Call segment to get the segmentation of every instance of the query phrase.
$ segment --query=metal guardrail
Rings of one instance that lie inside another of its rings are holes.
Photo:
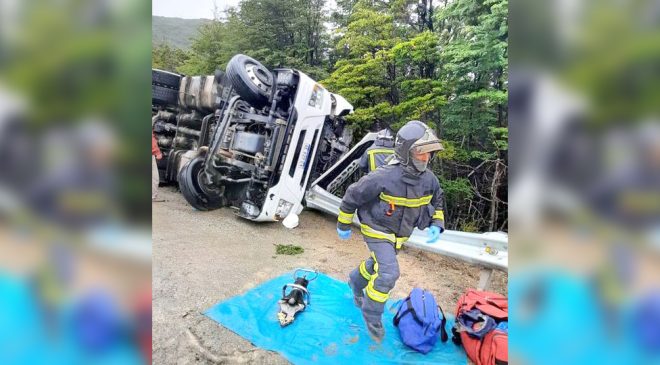
[[[409,239],[404,245],[454,258],[489,269],[508,271],[508,240],[507,235],[499,232],[475,233],[447,230],[442,233],[439,241],[433,244],[426,243],[427,238],[426,231],[415,230]],[[306,198],[307,207],[319,210],[337,216],[341,202],[341,199],[318,186],[313,186],[308,192]],[[484,272],[480,286],[486,287],[490,278],[490,274],[486,277]],[[355,215],[354,224],[360,224]]]

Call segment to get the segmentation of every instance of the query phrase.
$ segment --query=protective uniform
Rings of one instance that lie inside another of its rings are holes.
[[[379,132],[372,146],[369,147],[360,160],[360,166],[362,170],[368,173],[385,164],[387,159],[394,153],[394,137],[389,129],[384,129]]]
[[[441,150],[442,146],[431,130],[424,124],[418,121],[412,121],[403,126],[397,135],[394,159],[387,165],[373,171],[348,188],[341,204],[338,219],[338,230],[344,231],[349,230],[356,209],[361,225],[361,231],[372,254],[350,273],[350,285],[353,290],[357,305],[361,305],[363,315],[371,332],[370,326],[383,327],[380,323],[385,301],[389,298],[389,294],[399,276],[399,269],[396,253],[411,234],[414,228],[424,229],[430,226],[438,226],[440,231],[444,230],[443,193],[436,176],[423,164],[411,157],[411,150],[430,152]],[[367,293],[364,299],[363,290]]]

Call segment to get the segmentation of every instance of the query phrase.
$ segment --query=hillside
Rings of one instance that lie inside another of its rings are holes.
[[[166,43],[181,49],[188,49],[192,43],[191,38],[197,37],[198,29],[201,25],[212,21],[207,19],[189,19],[175,18],[156,16],[152,16],[152,44],[161,44]]]

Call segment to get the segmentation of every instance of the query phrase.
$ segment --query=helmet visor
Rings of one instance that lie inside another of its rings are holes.
[[[426,129],[424,136],[417,140],[413,145],[411,149],[412,152],[417,154],[430,153],[443,150],[443,147],[440,141],[433,133],[430,129]]]

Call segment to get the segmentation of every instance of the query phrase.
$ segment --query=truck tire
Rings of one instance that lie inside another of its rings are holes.
[[[239,54],[233,57],[229,62],[226,69],[226,75],[236,93],[244,100],[256,107],[263,107],[268,103],[273,85],[273,76],[271,72],[259,62],[245,55]]]
[[[152,103],[162,105],[177,105],[178,94],[179,94],[178,90],[175,90],[160,86],[156,85],[152,85]]]
[[[188,162],[181,170],[178,177],[179,188],[187,202],[196,209],[202,211],[207,211],[217,209],[223,206],[224,200],[222,196],[210,194],[200,183],[200,173],[203,168],[205,160],[204,157],[197,157]]]
[[[152,69],[152,85],[157,85],[172,89],[179,90],[179,87],[181,79],[181,75],[161,70],[156,69]]]

